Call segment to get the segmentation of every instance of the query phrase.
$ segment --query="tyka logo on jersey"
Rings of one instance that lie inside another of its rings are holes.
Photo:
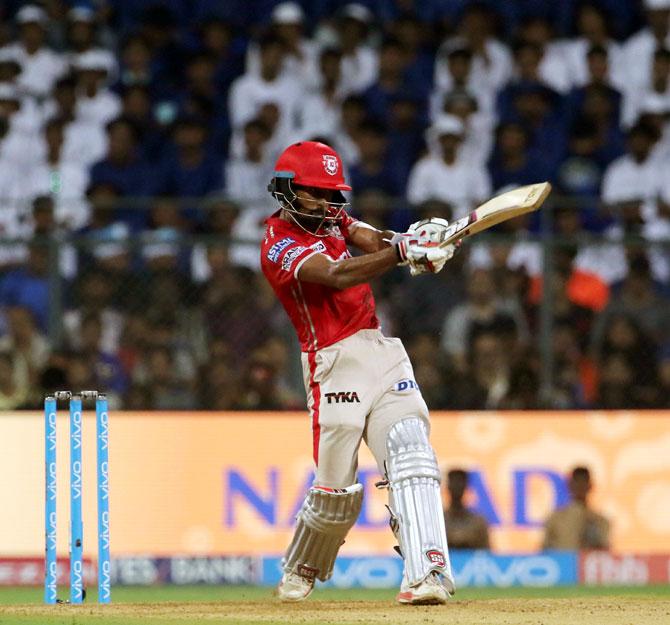
[[[336,403],[360,403],[360,400],[356,391],[348,391],[346,392],[330,392],[323,394],[327,399],[327,404]]]

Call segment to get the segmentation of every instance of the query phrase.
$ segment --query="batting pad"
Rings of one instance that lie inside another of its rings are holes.
[[[406,580],[410,586],[417,586],[434,570],[444,576],[447,589],[452,593],[455,589],[450,566],[440,483],[441,476],[434,452],[429,442],[426,424],[419,418],[406,418],[391,427],[387,440],[387,473],[390,489],[390,505],[397,525],[395,529],[404,560]]]
[[[363,498],[363,486],[358,483],[343,489],[329,489],[321,487],[311,487],[297,516],[296,529],[292,541],[287,550],[283,563],[284,571],[296,573],[307,578],[325,581],[331,577],[338,550],[344,542],[346,535],[356,521],[360,512]]]

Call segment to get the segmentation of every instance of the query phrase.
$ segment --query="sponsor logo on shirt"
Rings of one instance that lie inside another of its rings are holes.
[[[393,390],[397,392],[405,392],[413,390],[419,390],[419,386],[414,380],[410,379],[402,379],[394,385]]]
[[[326,248],[325,244],[321,241],[319,241],[309,246],[311,250],[312,249],[318,252],[326,252]]]
[[[338,225],[333,225],[328,229],[328,233],[336,238],[340,240],[344,240],[344,236],[342,234],[340,229]]]
[[[323,394],[327,399],[327,404],[334,403],[360,403],[360,400],[356,391],[348,391],[346,392],[330,392]]]
[[[271,261],[277,263],[282,251],[291,244],[296,241],[290,237],[286,237],[273,244],[269,249],[267,253],[267,258]]]
[[[308,248],[304,246],[297,246],[292,248],[285,253],[282,259],[282,269],[286,271],[290,271],[293,264],[296,259]]]

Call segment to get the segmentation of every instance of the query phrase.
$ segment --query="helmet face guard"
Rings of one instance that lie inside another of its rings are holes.
[[[341,191],[336,189],[327,189],[333,191],[333,196],[325,209],[320,212],[306,212],[299,202],[310,202],[311,200],[297,197],[297,192],[303,187],[292,182],[295,176],[290,172],[275,172],[275,176],[268,187],[270,193],[298,226],[310,234],[320,237],[328,236],[330,228],[339,224],[345,209],[349,204]]]

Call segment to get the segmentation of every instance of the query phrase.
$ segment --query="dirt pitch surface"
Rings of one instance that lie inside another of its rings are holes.
[[[650,597],[582,597],[578,598],[534,598],[455,600],[445,606],[423,607],[401,606],[384,601],[310,601],[303,604],[288,605],[270,601],[254,601],[183,603],[176,602],[74,606],[62,605],[53,607],[30,605],[0,605],[0,624],[45,625],[149,625],[153,624],[188,625],[205,623],[252,625],[284,624],[335,625],[430,625],[434,624],[469,625],[670,625],[670,600]]]

